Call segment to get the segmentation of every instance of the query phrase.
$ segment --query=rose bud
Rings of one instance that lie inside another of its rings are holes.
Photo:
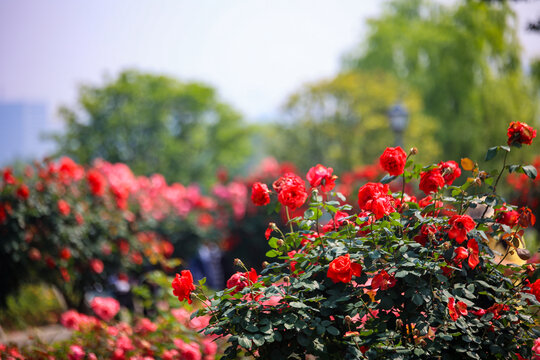
[[[289,283],[290,279],[288,276],[286,276],[283,278],[284,282]]]
[[[284,241],[282,239],[278,239],[280,240],[276,240],[278,241],[276,242],[278,247],[282,247],[284,245]]]
[[[410,150],[409,154],[412,155],[416,155],[418,153],[418,149],[416,147],[412,147]]]
[[[263,269],[267,267],[268,265],[269,267],[269,263],[266,261],[265,260],[262,264],[262,267]]]
[[[347,315],[344,320],[346,321],[344,322],[348,325],[350,325],[352,322],[352,318],[348,315]]]

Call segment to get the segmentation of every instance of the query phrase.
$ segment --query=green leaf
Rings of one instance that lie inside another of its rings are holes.
[[[245,337],[238,337],[238,344],[242,347],[246,349],[250,349],[252,344],[251,340]]]
[[[527,166],[522,166],[522,169],[525,174],[530,178],[532,179],[536,179],[537,175],[537,169],[532,165],[525,165]]]
[[[398,177],[396,176],[395,176],[387,174],[380,180],[380,183],[384,184],[388,184],[389,183]]]
[[[266,253],[266,255],[267,257],[272,258],[280,255],[280,253],[279,253],[274,250],[271,250]]]
[[[335,336],[339,335],[339,330],[336,328],[332,326],[330,326],[326,328],[326,331],[330,334]]]
[[[422,305],[423,304],[423,300],[420,294],[415,293],[412,297],[412,302],[418,306]]]
[[[487,152],[485,157],[485,161],[488,161],[492,159],[496,156],[497,153],[499,148],[497,147],[490,147]]]

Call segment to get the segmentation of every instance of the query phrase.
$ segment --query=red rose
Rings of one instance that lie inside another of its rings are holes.
[[[69,249],[70,248],[63,248],[60,252],[60,258],[66,260],[67,260],[71,258],[71,253]]]
[[[457,178],[461,176],[461,170],[459,166],[455,161],[451,160],[450,161],[444,162],[440,162],[438,167],[444,179],[446,185],[451,185]]]
[[[312,188],[320,186],[322,191],[325,192],[331,191],[334,187],[337,176],[333,175],[332,177],[333,168],[327,168],[320,164],[319,164],[309,170],[306,177],[310,184]]]
[[[282,176],[272,184],[273,189],[279,194],[284,186],[286,185],[299,186],[304,186],[304,181],[298,176],[292,173],[286,173],[286,174]]]
[[[540,279],[537,279],[536,281],[528,286],[529,290],[525,291],[527,292],[534,295],[539,302],[540,300]]]
[[[461,316],[466,316],[468,313],[467,309],[467,305],[463,302],[459,301],[456,303],[454,297],[450,297],[448,302],[448,306],[449,314],[452,320],[455,321]]]
[[[475,228],[476,224],[472,218],[468,215],[455,215],[449,220],[449,224],[452,226],[448,232],[448,236],[450,239],[454,239],[460,244],[467,239],[467,233]]]
[[[508,129],[507,134],[508,138],[507,145],[522,144],[531,145],[532,141],[536,136],[536,131],[531,127],[525,123],[517,122],[511,122]]]
[[[57,206],[60,213],[65,216],[69,215],[70,211],[70,206],[65,200],[61,199],[57,202]]]
[[[29,195],[29,189],[26,184],[22,184],[17,190],[17,192],[16,192],[18,197],[24,200],[28,199]]]
[[[520,216],[519,212],[515,210],[510,210],[504,211],[504,210],[497,213],[496,218],[496,222],[502,224],[512,227],[516,226],[518,224]]]
[[[479,248],[477,243],[475,239],[469,239],[467,246],[469,254],[468,264],[471,269],[474,269],[479,263]]]
[[[428,195],[432,193],[436,192],[445,185],[445,180],[441,173],[441,171],[439,168],[435,168],[426,172],[422,172],[419,187],[424,193]]]
[[[437,233],[437,228],[433,225],[431,225],[423,224],[420,231],[414,238],[414,240],[424,246],[426,245],[427,241],[428,239],[429,241],[430,233],[432,237],[433,236]]]
[[[298,185],[294,184],[286,184],[281,187],[278,196],[278,201],[283,205],[289,207],[293,211],[298,208],[302,206],[307,199],[308,195],[304,186],[303,183]]]
[[[240,291],[246,287],[252,285],[258,280],[258,276],[255,270],[253,268],[248,272],[238,272],[232,275],[227,282],[227,288],[234,289],[231,294],[234,294]]]
[[[407,156],[403,149],[400,146],[392,148],[393,147],[386,148],[382,155],[380,156],[379,161],[381,167],[391,175],[397,176],[401,175],[404,171]]]
[[[105,177],[97,170],[94,169],[90,169],[87,174],[87,179],[90,189],[93,194],[97,196],[101,196],[105,194],[106,181]]]
[[[191,272],[188,270],[182,270],[181,274],[176,274],[176,278],[172,282],[173,294],[178,297],[179,301],[187,300],[190,305],[192,301],[190,297],[191,292],[195,290],[195,286],[193,284],[193,278]]]
[[[89,264],[91,269],[96,273],[99,274],[103,272],[104,266],[103,262],[101,260],[97,259],[91,259]]]
[[[379,183],[367,183],[359,189],[358,198],[358,203],[361,210],[373,212],[377,219],[396,211],[393,202],[393,198],[388,193],[388,185],[384,185]]]
[[[269,189],[268,189],[267,185],[259,182],[257,182],[252,185],[252,190],[251,199],[253,203],[257,206],[262,206],[266,205],[270,203]]]
[[[341,282],[345,283],[349,283],[352,279],[352,275],[357,276],[361,275],[362,268],[360,264],[355,263],[351,263],[349,253],[338,257],[331,262],[328,269],[327,276],[335,283]]]
[[[394,276],[389,274],[384,270],[382,270],[379,274],[375,275],[372,280],[371,285],[373,289],[378,289],[385,290],[392,287],[396,285],[396,280]]]

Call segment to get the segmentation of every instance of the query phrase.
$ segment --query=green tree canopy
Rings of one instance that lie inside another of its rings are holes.
[[[352,170],[358,165],[371,163],[377,159],[387,146],[394,146],[394,140],[387,114],[390,107],[400,98],[410,113],[410,125],[405,134],[405,146],[417,146],[420,151],[419,157],[432,159],[440,155],[440,149],[433,136],[437,124],[422,113],[422,105],[420,97],[412,91],[408,91],[393,76],[379,72],[367,73],[351,72],[341,74],[333,78],[306,85],[290,97],[285,107],[288,120],[279,124],[276,130],[281,140],[271,143],[271,151],[278,159],[291,161],[305,171],[318,163],[332,167],[338,173]]]
[[[523,121],[535,126],[535,115],[534,96],[528,79],[523,75],[520,63],[520,49],[516,31],[517,22],[514,14],[506,2],[492,4],[473,0],[464,0],[453,6],[443,6],[427,0],[396,0],[388,3],[386,9],[380,17],[369,21],[369,34],[366,41],[354,52],[346,57],[345,66],[348,70],[369,71],[380,70],[387,71],[414,88],[420,93],[427,114],[437,120],[437,139],[441,142],[445,155],[455,158],[466,155],[481,159],[486,146],[503,142],[505,133],[500,130],[506,127],[510,121]]]
[[[137,174],[146,175],[160,172],[170,181],[178,181],[185,183],[196,181],[209,182],[219,166],[234,168],[242,165],[250,151],[249,130],[242,120],[240,115],[228,105],[219,100],[215,90],[207,85],[195,82],[182,82],[166,76],[142,73],[132,70],[122,72],[119,76],[101,87],[83,86],[80,90],[79,101],[80,109],[61,108],[60,113],[66,124],[66,133],[56,137],[61,153],[71,156],[82,163],[88,163],[98,157],[108,161],[127,163]]]

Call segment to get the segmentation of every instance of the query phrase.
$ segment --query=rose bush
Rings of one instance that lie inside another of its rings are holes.
[[[155,359],[168,360],[213,360],[223,353],[224,340],[217,340],[215,336],[206,336],[200,332],[209,322],[208,317],[192,317],[194,307],[178,307],[178,302],[171,292],[163,291],[161,296],[157,298],[145,294],[145,288],[136,288],[142,300],[157,302],[157,312],[152,319],[140,315],[126,313],[118,316],[118,304],[114,299],[98,298],[91,299],[92,315],[82,314],[75,310],[69,310],[61,315],[60,324],[73,331],[69,339],[49,344],[37,341],[25,346],[17,346],[13,344],[0,344],[0,359],[17,360],[87,359],[138,360],[151,360]],[[154,272],[147,275],[147,280],[159,287],[169,286],[170,281],[162,272]]]
[[[407,155],[403,173],[399,176],[389,174],[378,183],[369,183],[360,189],[358,196],[360,212],[355,212],[340,193],[315,185],[308,194],[309,207],[302,216],[290,218],[287,233],[272,223],[268,229],[269,260],[255,282],[246,277],[250,272],[240,260],[234,262],[242,269],[235,285],[244,278],[243,289],[233,286],[218,292],[204,303],[198,314],[211,317],[205,334],[229,337],[225,358],[232,359],[244,355],[265,359],[304,358],[310,354],[319,358],[416,359],[530,359],[539,356],[538,349],[538,270],[532,265],[514,265],[504,261],[508,254],[517,253],[524,259],[530,256],[521,246],[523,229],[536,223],[530,210],[508,205],[497,193],[497,186],[504,172],[521,172],[534,179],[537,173],[530,166],[506,164],[511,147],[503,145],[489,149],[485,160],[491,160],[501,153],[505,154],[500,170],[485,171],[469,159],[461,159],[462,168],[469,178],[460,186],[451,184],[462,170],[456,164],[447,162],[423,167],[413,163],[414,149]],[[286,174],[273,185],[281,205],[293,208],[299,207],[305,191],[303,180]],[[524,124],[518,129],[513,123],[508,130],[510,145],[529,144],[535,133]],[[413,179],[420,179],[420,189],[430,196],[418,201],[404,191]],[[496,214],[502,211],[516,211],[520,220],[509,225],[497,220]],[[505,253],[497,254],[487,246],[492,237],[505,243]],[[191,290],[192,296],[204,297],[203,285]],[[391,192],[386,184],[400,178],[397,191]],[[294,196],[279,197],[286,187],[294,188]]]
[[[222,239],[211,234],[218,233],[215,223],[206,228],[199,225],[201,217],[209,216],[216,211],[216,200],[203,196],[197,186],[168,185],[162,176],[136,177],[127,166],[97,160],[91,168],[86,168],[65,157],[57,161],[46,161],[26,167],[22,174],[16,175],[9,167],[0,171],[0,273],[11,275],[0,277],[0,304],[24,282],[45,281],[56,285],[63,293],[71,306],[78,307],[82,300],[82,295],[96,283],[105,284],[108,276],[139,270],[144,265],[171,267],[178,263],[168,260],[173,256],[186,258],[194,253],[203,238],[218,241]]]

